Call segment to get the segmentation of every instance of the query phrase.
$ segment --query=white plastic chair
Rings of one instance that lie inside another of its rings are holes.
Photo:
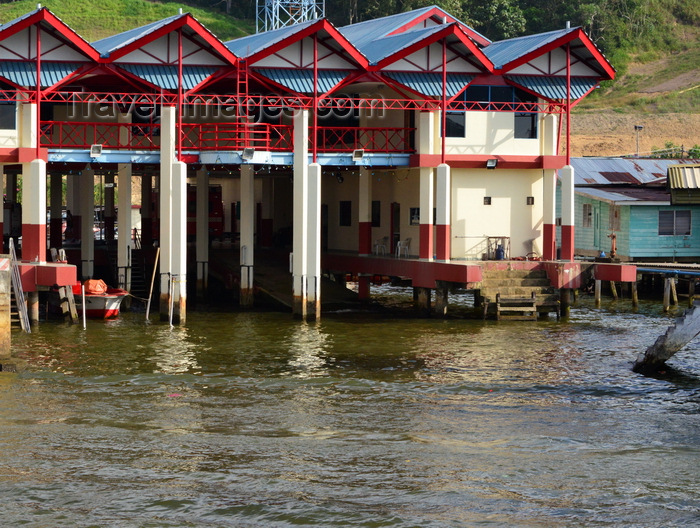
[[[388,236],[386,236],[376,240],[374,246],[374,253],[377,255],[386,255],[387,251],[388,240]]]
[[[409,256],[409,252],[410,248],[411,238],[409,237],[404,240],[397,243],[396,250],[396,257],[401,257],[402,253],[407,257]]]

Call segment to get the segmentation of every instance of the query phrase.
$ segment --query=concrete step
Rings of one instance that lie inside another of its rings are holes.
[[[538,295],[543,295],[556,294],[556,289],[549,287],[544,288],[532,287],[527,287],[509,286],[511,287],[487,288],[482,288],[480,291],[481,296],[486,298],[495,299],[496,295],[500,293],[502,297],[530,297],[533,291]]]
[[[483,288],[511,287],[512,286],[541,287],[550,287],[550,280],[546,278],[493,278],[489,277],[484,279],[480,282]]]
[[[482,276],[485,278],[513,278],[517,279],[530,278],[547,278],[547,273],[543,270],[496,270],[482,269]]]

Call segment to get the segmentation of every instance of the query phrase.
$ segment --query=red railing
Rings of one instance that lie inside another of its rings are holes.
[[[46,148],[89,149],[92,144],[100,144],[104,149],[123,150],[158,150],[160,146],[160,124],[43,121],[41,127],[41,145]],[[270,151],[293,151],[293,127],[289,125],[228,123],[203,124],[186,122],[182,127],[182,146],[183,150],[211,151],[241,150],[246,147]],[[396,153],[413,152],[412,141],[413,128],[379,127],[318,127],[317,138],[319,152],[350,152],[356,149],[363,149],[367,152]]]

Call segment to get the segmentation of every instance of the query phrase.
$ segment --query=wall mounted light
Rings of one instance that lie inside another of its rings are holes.
[[[244,148],[240,157],[244,160],[249,160],[253,159],[255,151],[255,149],[253,148],[247,147],[249,148]]]
[[[102,154],[102,144],[92,144],[90,148],[90,157],[92,158],[96,158],[101,156]]]
[[[364,153],[364,149],[357,149],[353,151],[352,158],[353,161],[360,161],[363,159]]]
[[[337,174],[336,175],[337,182],[342,184],[344,182],[344,178],[342,174],[339,173]]]
[[[497,165],[498,161],[497,159],[488,159],[486,163],[486,168],[489,169],[495,169]]]

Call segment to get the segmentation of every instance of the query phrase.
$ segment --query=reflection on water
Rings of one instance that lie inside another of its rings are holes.
[[[483,526],[692,526],[700,517],[700,485],[696,476],[700,454],[700,344],[694,343],[673,359],[673,369],[652,379],[631,372],[633,359],[672,321],[650,305],[636,313],[600,311],[584,303],[567,322],[503,323],[461,320],[429,320],[346,313],[304,325],[281,313],[189,313],[185,328],[145,323],[142,315],[126,314],[115,322],[89,322],[88,330],[60,324],[42,324],[33,335],[13,334],[13,352],[29,362],[29,370],[17,375],[0,373],[0,482],[5,526],[391,526],[406,527]]]

